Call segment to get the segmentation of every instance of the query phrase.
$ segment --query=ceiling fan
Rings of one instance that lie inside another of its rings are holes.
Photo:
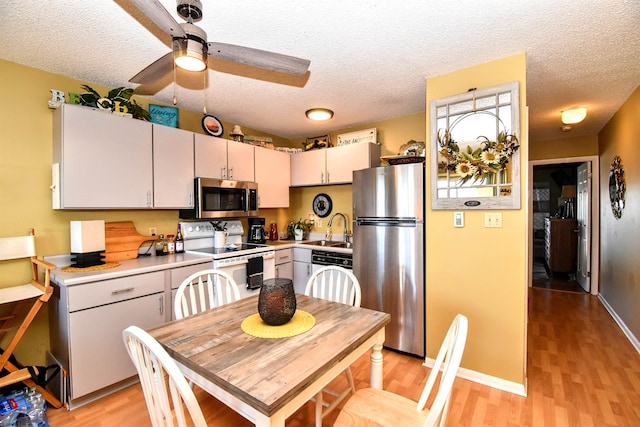
[[[132,83],[145,84],[154,83],[173,70],[174,64],[189,71],[202,71],[206,69],[208,56],[224,60],[273,71],[296,75],[301,75],[305,74],[310,64],[309,60],[267,51],[225,43],[213,42],[207,42],[206,32],[194,24],[202,19],[202,5],[200,0],[177,0],[177,13],[188,22],[179,24],[158,0],[131,0],[143,13],[161,29],[172,37],[172,51],[157,60],[145,68],[128,81]]]

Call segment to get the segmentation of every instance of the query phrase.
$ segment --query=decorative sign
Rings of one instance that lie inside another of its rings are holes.
[[[178,121],[179,111],[177,108],[171,107],[152,104],[149,104],[149,112],[151,116],[150,122],[158,124],[168,126],[176,128],[178,127]]]
[[[376,128],[368,129],[349,133],[338,135],[338,146],[348,145],[358,143],[377,143],[377,132]]]

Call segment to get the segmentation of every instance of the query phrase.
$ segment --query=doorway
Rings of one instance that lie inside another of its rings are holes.
[[[586,156],[582,157],[529,161],[529,241],[531,245],[529,249],[529,286],[543,287],[562,290],[588,292],[594,295],[598,295],[599,243],[599,169],[597,156]],[[549,236],[552,226],[557,240],[561,246],[554,245],[559,258],[550,255],[551,240]]]

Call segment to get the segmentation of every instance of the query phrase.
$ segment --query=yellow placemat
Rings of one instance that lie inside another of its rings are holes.
[[[66,266],[61,268],[61,272],[87,272],[105,269],[116,267],[121,264],[118,262],[107,262],[107,263],[99,265],[88,267],[82,267],[84,268],[78,267]]]
[[[241,325],[242,330],[247,334],[255,337],[264,338],[278,338],[291,337],[305,332],[311,329],[315,324],[315,318],[310,313],[300,310],[296,310],[291,320],[285,324],[277,326],[271,326],[265,323],[261,318],[258,313],[251,315],[244,320]]]

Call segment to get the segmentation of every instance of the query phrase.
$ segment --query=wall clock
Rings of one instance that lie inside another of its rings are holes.
[[[223,126],[219,120],[215,117],[210,115],[204,115],[202,122],[202,126],[205,131],[210,135],[218,137],[222,136],[223,132]]]
[[[316,195],[313,201],[313,210],[316,215],[323,218],[327,216],[331,213],[332,209],[332,201],[329,195],[323,193],[319,193],[321,194]]]

